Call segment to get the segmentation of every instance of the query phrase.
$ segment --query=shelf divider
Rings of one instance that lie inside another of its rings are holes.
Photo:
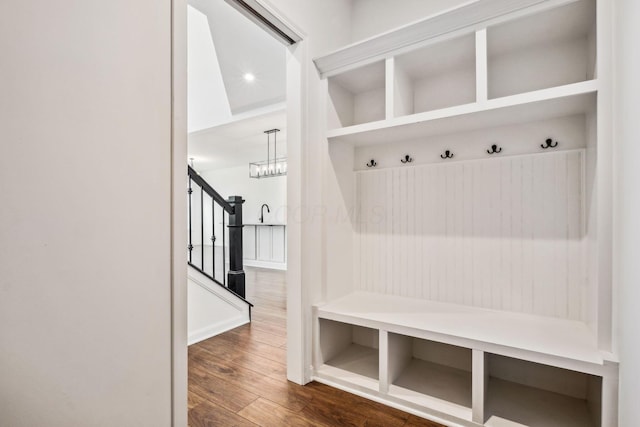
[[[394,85],[395,77],[395,57],[390,57],[385,60],[385,117],[387,120],[392,119],[395,115],[395,107],[396,103],[395,98],[395,83]]]
[[[486,396],[489,378],[488,359],[484,351],[473,349],[472,352],[472,420],[477,423],[484,424],[485,418],[485,408]]]
[[[380,353],[379,360],[379,382],[380,392],[386,394],[389,390],[390,381],[389,370],[390,349],[389,342],[389,333],[386,331],[381,329],[379,332],[379,349]]]
[[[488,62],[487,39],[487,32],[486,28],[484,28],[475,32],[476,49],[476,102],[479,104],[484,104],[488,99]]]

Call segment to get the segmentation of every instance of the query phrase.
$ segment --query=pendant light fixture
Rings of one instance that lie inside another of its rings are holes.
[[[250,178],[263,178],[287,175],[287,161],[286,157],[280,158],[277,157],[277,133],[281,130],[277,129],[271,129],[263,132],[267,135],[267,160],[249,163]],[[274,154],[271,158],[270,139],[271,133],[274,135]]]

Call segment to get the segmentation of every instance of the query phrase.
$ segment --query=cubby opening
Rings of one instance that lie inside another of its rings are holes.
[[[571,4],[488,28],[487,36],[488,50],[488,84],[489,98],[495,98],[565,85],[594,79],[596,72],[596,39],[595,0],[581,0]]]
[[[378,62],[339,74],[328,79],[329,102],[328,121],[328,128],[333,129],[371,122],[385,119],[385,61]]]
[[[463,419],[471,420],[472,410],[472,353],[470,349],[402,335],[390,333],[388,337],[389,342],[388,353],[389,394],[393,396],[420,406],[427,407],[449,413]]]
[[[319,332],[321,364],[377,381],[379,377],[379,334],[377,330],[325,319],[320,319],[320,328]]]
[[[475,52],[475,33],[429,45],[394,58],[394,96],[393,100],[395,117],[436,110],[475,102],[476,93]]]
[[[600,427],[602,386],[602,378],[587,374],[497,355],[488,354],[488,364],[489,376],[485,415],[487,427],[519,427],[525,425],[529,427]]]

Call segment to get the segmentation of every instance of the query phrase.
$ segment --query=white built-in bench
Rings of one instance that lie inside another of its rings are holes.
[[[557,425],[582,427],[594,425],[606,394],[608,379],[615,382],[617,366],[610,356],[598,350],[594,335],[582,322],[365,292],[354,292],[336,300],[314,306],[318,341],[314,375],[316,380],[371,397],[418,414],[435,417],[452,425],[522,426]]]

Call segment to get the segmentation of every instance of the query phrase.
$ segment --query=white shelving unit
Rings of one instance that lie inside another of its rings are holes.
[[[376,329],[362,327],[355,325],[322,319],[320,331],[320,350],[318,360],[319,367],[317,371],[327,378],[342,382],[347,382],[366,390],[375,391],[379,389],[379,333]]]
[[[324,297],[314,301],[313,378],[320,381],[450,425],[504,427],[616,427],[617,360],[613,350],[610,206],[606,201],[611,189],[610,79],[605,54],[598,55],[598,46],[608,46],[610,4],[602,0],[521,0],[514,2],[479,0],[315,59],[319,72],[327,79],[328,141],[339,155],[352,154],[353,163],[332,159],[338,174],[354,176],[346,194],[355,194],[353,278],[324,286]]]
[[[596,376],[522,361],[488,354],[489,376],[487,387],[487,400],[485,412],[486,421],[485,425],[492,427],[561,425],[574,427],[585,426],[601,426],[598,419],[601,402],[600,391],[602,387],[601,379]]]
[[[595,66],[596,56],[595,9],[591,2],[579,1],[550,11],[510,21],[487,28],[489,94],[490,99],[543,89],[556,87],[591,80],[596,77]]]
[[[412,114],[437,110],[475,102],[476,96],[475,59],[475,37],[472,33],[458,38],[431,45],[393,57],[389,60],[387,66],[389,82],[389,86],[393,95],[393,117],[407,116]],[[439,58],[435,62],[432,58]]]
[[[471,373],[472,359],[471,350],[431,341],[398,334],[388,333],[387,355],[388,367],[387,373],[388,395],[399,401],[405,401],[419,408],[431,408],[452,414],[459,418],[471,421],[472,417],[472,377]]]
[[[330,127],[344,127],[381,120],[385,119],[385,62],[377,62],[330,78],[328,85],[331,109],[329,115]]]

